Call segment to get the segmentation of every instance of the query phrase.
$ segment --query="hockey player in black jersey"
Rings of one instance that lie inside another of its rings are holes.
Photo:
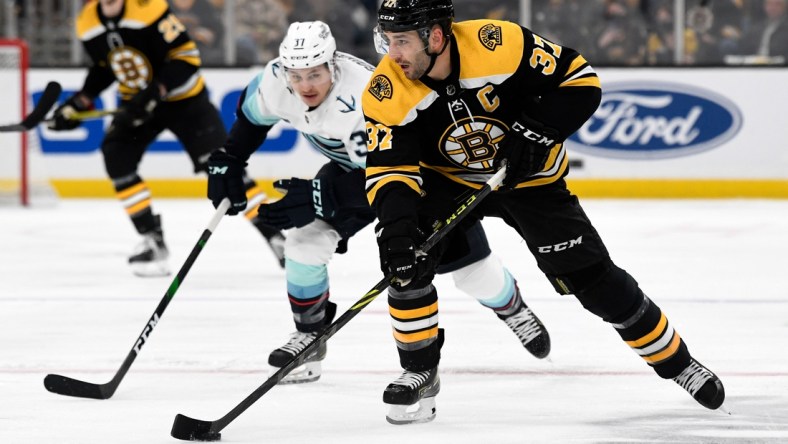
[[[92,109],[95,98],[114,82],[118,82],[121,102],[101,146],[105,167],[117,194],[137,231],[143,238],[135,254],[128,259],[134,273],[141,276],[161,276],[169,274],[168,251],[164,241],[160,216],[152,212],[150,191],[138,172],[138,166],[147,147],[165,129],[170,129],[184,146],[192,161],[195,173],[206,171],[209,153],[222,145],[226,137],[226,131],[218,111],[210,102],[200,70],[200,54],[181,23],[170,10],[165,0],[92,0],[85,5],[76,20],[76,32],[92,62],[81,90],[56,109],[50,128],[56,130],[70,130],[79,126],[80,121],[68,118],[76,112]],[[280,232],[261,223],[257,217],[255,205],[245,215],[263,235],[282,266],[284,238]],[[253,180],[244,174],[246,193],[250,201],[262,203],[267,197]]]
[[[702,405],[710,409],[719,409],[725,398],[721,380],[692,356],[686,345],[660,308],[643,293],[634,279],[612,261],[601,238],[564,181],[569,164],[563,142],[592,115],[600,103],[601,87],[595,71],[578,52],[549,41],[514,23],[492,20],[479,20],[454,23],[452,0],[384,0],[379,10],[375,44],[385,56],[378,65],[362,100],[368,134],[367,193],[380,221],[376,227],[382,271],[394,273],[400,283],[389,290],[389,303],[403,374],[385,389],[382,400],[390,406],[388,421],[399,424],[431,419],[435,413],[434,397],[439,391],[438,367],[443,339],[436,324],[424,329],[423,314],[437,309],[437,292],[432,283],[434,272],[429,260],[415,251],[434,220],[449,212],[453,199],[470,189],[478,189],[505,163],[507,175],[502,187],[483,200],[466,219],[469,223],[486,216],[501,218],[520,235],[559,295],[573,294],[587,310],[611,324],[624,341],[663,378],[674,380]],[[462,232],[456,229],[426,257],[438,258]],[[406,413],[407,406],[420,403],[417,413]]]

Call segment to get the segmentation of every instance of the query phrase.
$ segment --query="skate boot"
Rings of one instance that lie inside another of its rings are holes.
[[[270,353],[268,363],[277,371],[284,366],[294,357],[308,346],[317,336],[320,332],[312,332],[308,333],[297,331],[290,335],[290,339],[286,344]],[[279,384],[288,384],[305,383],[317,381],[321,375],[321,362],[325,357],[327,353],[327,347],[324,343],[315,352],[308,356],[302,365],[292,370],[289,374],[279,381]]]
[[[672,379],[683,388],[699,403],[706,408],[714,410],[719,408],[723,403],[725,396],[724,388],[719,378],[712,372],[693,358],[688,366],[676,377]]]
[[[285,245],[285,238],[282,232],[276,229],[260,223],[256,219],[253,223],[267,241],[269,247],[275,256],[281,267],[285,268],[285,257],[284,253]]]
[[[386,418],[389,423],[396,425],[402,425],[428,422],[433,420],[436,414],[435,397],[440,392],[440,381],[437,367],[421,372],[413,372],[405,370],[400,377],[386,387],[383,396],[383,402],[390,406]]]
[[[532,310],[523,303],[521,310],[511,315],[505,317],[498,315],[517,336],[525,348],[534,356],[540,359],[547,357],[550,351],[551,347],[550,337],[545,327]]]
[[[134,254],[130,256],[128,260],[134,274],[143,277],[155,277],[166,276],[170,274],[169,267],[167,261],[169,253],[163,239],[163,233],[161,228],[159,215],[156,216],[156,228],[142,235],[143,239],[136,249]]]

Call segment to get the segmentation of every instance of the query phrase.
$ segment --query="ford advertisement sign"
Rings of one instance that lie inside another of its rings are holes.
[[[629,159],[652,159],[671,158],[689,155],[712,149],[728,141],[740,131],[742,123],[742,113],[732,101],[712,91],[685,84],[643,81],[639,82],[620,82],[603,85],[603,95],[599,108],[583,127],[570,137],[568,147],[574,150],[596,156]]]

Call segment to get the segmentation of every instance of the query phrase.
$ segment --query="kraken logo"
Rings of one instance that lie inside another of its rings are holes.
[[[488,50],[493,51],[495,50],[496,46],[503,44],[502,39],[502,31],[500,26],[496,26],[490,23],[485,25],[480,28],[478,35],[481,42]]]
[[[125,46],[111,51],[108,57],[112,71],[120,84],[133,89],[143,89],[148,86],[149,81],[152,77],[152,69],[150,64],[145,55],[133,48]]]
[[[475,116],[473,119],[469,118],[462,119],[451,125],[443,134],[439,143],[443,155],[453,164],[463,169],[481,172],[493,172],[493,159],[497,149],[497,145],[502,139],[508,128],[505,124],[492,118]]]
[[[391,81],[384,75],[379,75],[371,80],[369,89],[368,91],[376,98],[380,101],[382,101],[387,98],[391,98],[393,94],[393,89]]]

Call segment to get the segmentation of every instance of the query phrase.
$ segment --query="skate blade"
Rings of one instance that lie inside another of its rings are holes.
[[[297,384],[313,382],[319,380],[321,373],[321,366],[319,361],[315,362],[308,362],[294,369],[286,376],[277,383],[280,385]],[[273,374],[281,368],[278,367],[271,367],[271,374]]]
[[[134,262],[130,263],[133,274],[140,277],[160,277],[169,276],[171,273],[167,263],[164,259],[160,261],[144,262]]]
[[[415,404],[411,405],[399,405],[389,404],[390,408],[386,418],[387,422],[396,425],[406,425],[430,422],[435,418],[436,414],[435,397],[423,398]]]

